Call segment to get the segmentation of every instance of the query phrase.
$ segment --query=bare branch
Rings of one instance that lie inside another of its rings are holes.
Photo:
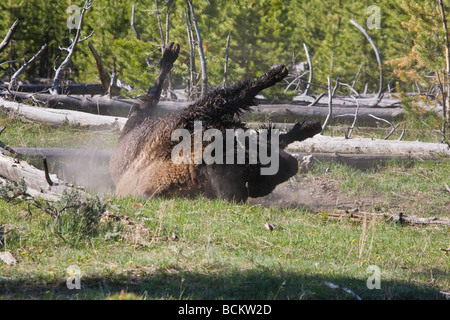
[[[203,49],[203,43],[196,17],[195,12],[193,5],[192,0],[186,0],[187,3],[190,11],[194,26],[196,32],[198,48],[199,55],[200,57],[202,74],[201,75],[202,79],[201,88],[201,95],[202,97],[206,95],[208,90],[207,86],[208,82],[207,73],[207,65]]]
[[[319,100],[320,102],[320,100],[325,94],[326,93],[321,93],[313,102],[308,105],[309,106],[314,106]]]
[[[91,52],[95,59],[100,80],[105,91],[105,92],[108,91],[110,84],[111,81],[110,76],[104,67],[103,64],[102,60],[100,56],[94,47],[91,42],[88,42],[88,45]]]
[[[360,106],[359,101],[353,96],[351,96],[355,101],[357,105],[355,112],[354,120],[351,126],[348,130],[348,131],[345,136],[346,139],[349,139],[351,137],[353,130],[355,127],[358,116],[358,114]]]
[[[230,32],[227,37],[227,41],[225,51],[225,61],[224,68],[223,83],[223,87],[225,88],[227,84],[227,80],[228,66],[228,56],[229,52],[230,36]]]
[[[307,95],[309,92],[310,87],[313,80],[313,68],[312,63],[307,47],[305,43],[303,43],[304,50],[307,58],[309,69],[309,79],[307,85],[307,86],[303,95]]]
[[[399,126],[401,124],[399,124],[394,127],[392,129],[384,139],[385,140],[387,140],[395,131]]]
[[[441,13],[441,18],[443,26],[443,29],[445,37],[445,50],[446,70],[446,74],[444,77],[444,82],[447,78],[446,98],[446,102],[443,107],[444,117],[450,126],[450,42],[448,34],[447,24],[444,7],[442,0],[439,0],[439,4]]]
[[[52,88],[54,92],[53,93],[57,95],[60,84],[60,79],[64,70],[68,65],[73,55],[75,47],[79,41],[81,35],[84,16],[87,10],[92,7],[94,1],[86,0],[85,4],[81,12],[79,23],[76,35],[72,43],[68,49],[68,54],[64,60],[56,71],[54,79]],[[83,41],[89,38],[92,34],[91,35],[80,40]]]
[[[403,127],[400,137],[398,139],[400,142],[403,138],[405,133],[405,127]]]
[[[157,0],[155,0],[155,4],[156,8],[155,13],[156,13],[158,22],[162,46],[161,47],[161,51],[164,52],[165,44],[166,46],[165,39],[163,33],[162,24],[161,26],[160,12],[158,8],[158,4]]]
[[[321,133],[322,135],[328,122],[332,114],[332,104],[333,94],[331,88],[331,83],[330,78],[331,77],[327,76],[328,90],[328,106],[329,110],[326,118],[322,126],[322,131]]]
[[[135,33],[137,39],[140,40],[140,36],[138,30],[136,29],[134,21],[135,21],[135,5],[133,2],[132,7],[132,11],[131,22],[131,26],[133,30]]]
[[[358,77],[360,73],[361,69],[363,65],[363,63],[361,63],[358,70],[352,83],[351,88],[353,88],[356,83]]]
[[[93,30],[89,35],[84,37],[84,38],[80,40],[79,39],[77,43],[80,43],[85,41],[91,37],[93,37],[91,36],[95,33],[94,32]]]
[[[166,6],[167,6],[166,17],[166,37],[165,42],[166,44],[169,43],[169,25],[170,9],[173,4],[176,1],[174,0],[168,0]]]
[[[339,84],[344,86],[346,87],[358,97],[359,95],[359,94],[354,88],[353,90],[353,86],[351,86],[345,83],[340,82]]]
[[[0,66],[4,64],[15,63],[15,62],[19,62],[19,60],[10,60],[8,61],[7,61],[0,63]]]
[[[392,127],[394,127],[393,123],[392,123],[389,121],[385,119],[378,117],[375,116],[371,114],[367,115],[377,120],[382,121],[387,123]]]
[[[16,20],[12,25],[8,31],[5,37],[1,43],[0,44],[0,53],[5,49],[16,31],[19,24],[19,20]]]
[[[15,72],[11,78],[9,86],[9,90],[12,90],[12,88],[15,84],[16,81],[20,74],[22,74],[31,63],[42,53],[47,46],[47,44],[44,44],[41,48],[29,61],[25,63]]]
[[[357,23],[353,20],[350,20],[350,24],[351,23],[359,29],[364,35],[371,45],[376,56],[380,73],[379,86],[379,90],[377,94],[377,105],[381,100],[382,96],[383,84],[383,68],[382,63],[379,52],[378,51],[374,43],[371,38],[365,30]]]

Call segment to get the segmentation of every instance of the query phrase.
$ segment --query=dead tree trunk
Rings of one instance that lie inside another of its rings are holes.
[[[56,71],[55,76],[53,81],[53,85],[52,89],[54,90],[54,94],[57,94],[59,89],[62,73],[68,65],[74,53],[75,48],[78,43],[87,40],[92,34],[92,33],[88,36],[80,40],[84,16],[87,10],[91,8],[93,4],[92,0],[86,0],[85,4],[82,9],[76,35],[72,43],[69,47],[64,49],[67,53],[66,57]]]
[[[99,75],[100,80],[102,84],[104,91],[110,93],[111,96],[115,96],[119,95],[121,89],[116,86],[114,81],[111,81],[111,78],[109,74],[104,67],[103,64],[102,60],[100,56],[95,49],[91,42],[87,42],[90,50],[93,55],[96,62],[97,68]]]
[[[196,33],[197,39],[197,43],[201,65],[202,74],[201,75],[202,82],[201,83],[201,97],[203,97],[207,94],[208,90],[208,86],[207,67],[206,59],[204,54],[202,37],[200,31],[197,21],[197,19],[193,5],[192,0],[186,0],[190,11],[193,23]]]
[[[410,141],[386,140],[363,138],[357,138],[347,139],[344,137],[332,137],[320,135],[316,136],[301,143],[294,143],[288,146],[288,151],[293,152],[309,152],[328,153],[351,154],[379,154],[390,155],[426,157],[434,156],[447,158],[450,157],[450,150],[449,145],[437,143],[429,143]]]
[[[313,81],[313,67],[311,59],[309,54],[308,49],[305,43],[303,43],[304,50],[306,55],[309,68],[309,76],[307,85],[303,95],[308,95],[312,81]]]
[[[63,109],[86,112],[95,114],[122,117],[127,117],[133,104],[139,104],[140,100],[122,99],[108,99],[105,97],[84,97],[60,95],[56,96],[48,94],[34,94],[22,92],[12,92],[12,97],[9,92],[3,92],[4,96],[23,102],[29,99],[48,107],[58,109]],[[279,122],[296,123],[301,119],[310,118],[322,121],[327,117],[329,110],[327,104],[322,104],[315,106],[288,104],[261,104],[252,108],[240,116],[242,121],[256,121],[263,122],[268,119],[273,122]],[[376,118],[381,118],[391,122],[398,122],[404,118],[404,110],[399,107],[371,108],[360,106],[358,113],[358,126],[366,126],[370,127],[377,126],[384,123]],[[339,123],[346,123],[350,125],[354,121],[356,104],[335,105],[333,98],[333,119],[330,119],[329,124],[331,124],[334,118],[339,118]],[[153,111],[156,116],[162,116],[171,113],[179,113],[187,107],[189,103],[183,102],[161,101]]]
[[[447,84],[447,88],[444,89],[446,93],[446,97],[444,105],[444,117],[447,122],[447,126],[450,127],[450,44],[447,25],[447,22],[444,9],[443,1],[439,0],[439,2],[443,27],[445,43],[445,53],[446,69],[446,73],[443,78],[446,79],[445,83]]]
[[[27,193],[34,197],[39,197],[45,200],[52,201],[59,200],[64,191],[69,191],[72,187],[72,186],[61,180],[55,175],[50,175],[52,183],[51,187],[46,179],[46,175],[44,171],[35,168],[24,161],[18,161],[2,154],[0,154],[0,167],[1,177],[9,181],[19,183],[23,178],[27,186]],[[1,183],[5,181],[0,178]]]
[[[195,55],[195,44],[193,36],[192,27],[190,21],[190,14],[186,10],[185,12],[186,26],[188,38],[189,48],[189,66],[190,72],[188,84],[188,100],[195,100],[197,95],[196,82],[197,84],[196,78]]]
[[[4,95],[15,99],[16,101],[23,102],[30,99],[35,103],[40,104],[49,108],[70,110],[79,111],[100,115],[106,115],[120,117],[127,117],[132,106],[137,102],[136,100],[118,99],[110,99],[104,96],[91,98],[87,97],[77,96],[60,95],[23,93],[21,92],[12,92],[12,97],[9,93]]]
[[[17,79],[26,69],[45,49],[47,46],[47,44],[44,44],[38,52],[27,62],[22,65],[13,75],[10,80],[9,89],[10,91],[13,87]]]
[[[67,95],[104,95],[105,93],[102,84],[69,84],[64,86],[60,86],[60,93]],[[20,84],[15,86],[11,92],[16,93],[22,93],[26,94],[31,93],[39,93],[43,94],[51,89],[53,85],[45,84]],[[0,89],[8,90],[8,85],[0,84]],[[7,94],[3,92],[0,92],[0,94]]]
[[[19,20],[16,20],[12,25],[8,31],[5,37],[1,43],[0,44],[0,53],[6,48],[8,44],[11,40],[18,27],[19,23]]]
[[[118,131],[122,129],[126,121],[125,117],[102,116],[83,112],[68,110],[61,110],[46,108],[35,107],[20,103],[7,101],[0,98],[0,112],[13,117],[40,123],[46,123],[55,126],[60,126],[65,124],[69,124],[75,127],[92,129],[97,130],[116,130]]]
[[[374,105],[377,105],[380,101],[382,97],[383,87],[383,68],[381,60],[380,55],[374,43],[371,38],[365,30],[357,23],[353,20],[349,21],[360,30],[364,35],[369,42],[373,49],[374,53],[375,53],[378,64],[380,76],[379,81],[379,88]]]

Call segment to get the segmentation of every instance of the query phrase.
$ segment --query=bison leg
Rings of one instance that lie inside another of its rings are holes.
[[[297,122],[292,129],[288,132],[284,134],[280,134],[279,139],[279,145],[280,149],[284,149],[287,145],[296,141],[302,141],[312,137],[322,131],[322,128],[320,122],[315,120],[307,120],[301,124]]]
[[[272,192],[277,185],[286,181],[298,172],[298,160],[283,150],[287,145],[295,141],[302,141],[312,137],[322,131],[322,128],[320,122],[313,120],[307,120],[301,124],[297,123],[291,130],[286,133],[279,136],[279,171],[273,175],[259,175],[254,177],[248,181],[248,192],[250,197],[259,197],[264,196]]]

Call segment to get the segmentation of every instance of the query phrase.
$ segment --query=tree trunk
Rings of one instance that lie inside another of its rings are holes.
[[[30,165],[24,161],[18,161],[10,157],[0,154],[0,176],[9,181],[18,183],[23,178],[28,188],[26,192],[35,197],[41,197],[42,199],[52,201],[59,200],[65,190],[69,190],[73,187],[59,179],[56,175],[49,175],[54,185],[50,186],[46,180],[44,171],[38,169]]]
[[[445,43],[445,52],[446,70],[446,74],[443,79],[446,79],[447,88],[443,88],[446,92],[446,98],[444,108],[444,117],[446,121],[448,126],[450,126],[450,43],[448,33],[447,23],[445,13],[443,2],[442,0],[439,0],[439,2],[443,27]]]
[[[67,110],[58,110],[47,108],[34,107],[19,103],[7,101],[0,99],[0,111],[5,114],[9,114],[15,116],[28,120],[43,123],[47,123],[51,125],[58,126],[68,123],[76,127],[86,128],[98,130],[121,130],[125,124],[127,119],[122,117],[102,116],[82,112]],[[60,98],[64,96],[56,96]]]
[[[47,94],[31,94],[27,93],[13,92],[15,98],[19,98],[23,101],[32,98],[44,104],[50,108],[73,110],[102,115],[107,115],[119,117],[127,117],[132,106],[139,103],[139,100],[115,99],[109,99],[105,97],[92,97],[94,98],[66,96],[62,95],[55,96]],[[273,122],[287,122],[294,123],[300,120],[309,118],[323,121],[326,117],[328,113],[328,108],[321,104],[312,107],[310,106],[291,104],[260,104],[241,116],[242,121],[258,121],[263,122],[269,119]],[[384,122],[369,116],[372,115],[384,119],[390,122],[394,122],[402,120],[404,116],[404,110],[398,107],[388,108],[374,108],[360,107],[358,113],[357,126],[378,126]],[[164,116],[170,113],[179,113],[188,106],[188,102],[182,102],[160,101],[155,109],[154,116]],[[346,105],[333,105],[333,118],[339,118],[339,123],[352,124],[356,107],[350,104]],[[333,124],[333,119],[329,121]]]
[[[36,94],[16,92],[12,92],[15,100],[24,101],[31,98],[32,100],[42,104],[49,108],[71,110],[78,111],[100,115],[106,115],[120,117],[127,117],[132,106],[139,102],[135,100],[123,99],[110,99],[104,96],[88,98],[89,97],[74,96],[43,94]]]
[[[59,87],[61,88],[61,94],[74,95],[104,95],[106,92],[101,84],[72,84]],[[14,87],[15,92],[32,93],[42,93],[43,91],[47,91],[52,88],[52,85],[44,84],[21,84]],[[7,89],[9,85],[0,84],[0,89]]]
[[[289,145],[286,150],[290,152],[309,152],[328,153],[351,154],[378,154],[404,156],[427,157],[450,157],[450,148],[446,144],[405,141],[397,141],[362,138],[357,138],[347,139],[344,137],[332,137],[320,135],[314,137],[301,142],[302,143],[295,142]]]

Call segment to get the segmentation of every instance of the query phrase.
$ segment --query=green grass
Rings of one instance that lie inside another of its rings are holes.
[[[448,227],[402,227],[389,222],[379,221],[367,224],[365,233],[361,223],[329,220],[323,215],[298,209],[267,208],[245,204],[233,204],[221,201],[176,199],[166,200],[159,199],[149,200],[110,198],[108,207],[118,215],[129,217],[143,228],[127,230],[126,225],[119,234],[104,233],[90,237],[81,237],[72,243],[66,243],[53,232],[53,219],[37,211],[29,215],[25,206],[13,206],[1,202],[1,226],[8,231],[2,250],[11,252],[19,262],[13,266],[3,265],[0,269],[0,292],[3,299],[19,298],[58,299],[105,299],[118,296],[122,289],[136,298],[157,299],[353,299],[347,293],[330,289],[323,282],[328,281],[345,286],[358,293],[366,291],[366,281],[370,275],[367,271],[368,265],[377,265],[381,271],[381,289],[367,291],[361,296],[366,299],[440,299],[439,290],[448,290],[450,283],[448,273],[450,265],[448,255],[440,249],[449,246]],[[81,270],[81,290],[70,290],[66,288],[67,268],[75,263]],[[267,221],[284,227],[271,232],[263,227]]]
[[[111,149],[115,146],[118,134],[117,132],[103,131],[91,131],[84,129],[78,129],[69,125],[65,125],[57,127],[46,124],[39,124],[31,122],[26,122],[6,116],[0,114],[0,128],[6,127],[5,131],[0,135],[0,140],[9,146],[24,147],[53,148],[51,147],[70,148],[88,148]]]
[[[239,204],[203,199],[153,199],[119,198],[106,194],[101,197],[111,215],[121,219],[102,221],[96,233],[76,232],[81,225],[80,220],[69,216],[64,228],[56,228],[54,218],[24,203],[16,205],[0,201],[0,250],[11,253],[18,261],[15,265],[0,264],[0,299],[291,299],[355,299],[343,290],[334,290],[325,285],[325,281],[344,286],[361,295],[363,299],[443,299],[442,291],[450,291],[450,260],[446,249],[450,246],[449,227],[399,225],[381,220],[362,222],[329,219],[325,212],[308,210],[294,206],[286,207]],[[324,162],[314,165],[312,171],[291,181],[303,183],[312,177],[338,182],[338,191],[354,197],[376,197],[374,211],[403,212],[407,215],[448,217],[449,196],[443,184],[450,185],[450,163],[445,161],[437,163],[417,162],[413,164],[397,162],[365,172],[338,164]],[[56,147],[96,146],[103,149],[113,147],[117,133],[93,133],[65,126],[61,128],[31,124],[0,117],[0,126],[8,127],[0,138],[8,145]],[[81,290],[69,290],[66,285],[69,267],[74,265],[81,269]],[[367,270],[373,264],[381,270],[381,289],[368,290],[366,282],[372,274]],[[263,227],[267,221],[284,227],[270,232]]]
[[[402,212],[408,215],[423,216],[438,216],[449,217],[450,209],[450,197],[446,186],[450,186],[450,161],[433,162],[409,161],[403,161],[393,160],[386,164],[365,171],[337,163],[324,161],[315,164],[307,176],[319,176],[325,179],[337,181],[340,191],[348,196],[372,198],[377,199],[374,209],[378,211],[386,211],[392,213]]]
[[[394,125],[400,124],[398,128],[394,132],[388,139],[391,140],[398,140],[402,136],[402,142],[403,141],[415,141],[435,143],[440,143],[442,139],[442,135],[439,128],[432,128],[422,124],[417,125],[417,124],[407,120],[404,120]],[[366,138],[383,139],[391,132],[392,128],[387,124],[382,123],[379,127],[355,127],[352,134],[352,138]],[[326,128],[323,135],[332,136],[337,136],[344,137],[350,125],[344,126],[339,126],[339,124],[332,124],[331,126]],[[402,134],[403,128],[404,130],[403,137]]]

